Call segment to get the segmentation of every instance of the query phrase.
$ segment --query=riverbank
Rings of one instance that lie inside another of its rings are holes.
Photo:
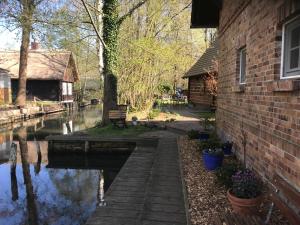
[[[0,126],[4,126],[15,122],[24,121],[44,115],[58,112],[65,111],[66,109],[62,104],[58,103],[54,103],[46,105],[31,104],[26,106],[26,108],[19,108],[15,106],[12,106],[4,108],[0,108]]]

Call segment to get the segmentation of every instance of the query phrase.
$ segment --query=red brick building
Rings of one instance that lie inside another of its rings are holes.
[[[206,80],[208,76],[208,73],[216,73],[214,64],[217,58],[218,50],[218,43],[215,41],[203,54],[199,59],[190,69],[183,77],[184,79],[188,78],[188,102],[196,106],[205,107],[210,107],[215,105],[215,96],[209,92],[206,84]]]
[[[233,141],[238,156],[242,159],[246,156],[247,165],[254,168],[260,175],[270,181],[275,174],[279,175],[285,182],[285,187],[290,186],[298,195],[300,190],[300,0],[223,0],[199,1],[193,0],[192,27],[196,28],[213,27],[218,27],[219,51],[218,90],[217,109],[217,124],[220,135]],[[290,205],[300,218],[300,209]]]

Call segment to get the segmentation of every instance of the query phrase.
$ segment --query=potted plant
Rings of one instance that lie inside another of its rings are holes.
[[[228,141],[224,143],[222,147],[223,150],[225,155],[231,155],[232,154],[232,150],[233,142],[230,142]]]
[[[198,139],[199,137],[199,131],[197,130],[192,129],[188,131],[187,134],[190,140]]]
[[[135,126],[138,124],[138,118],[135,116],[133,116],[132,119],[132,125]]]
[[[209,139],[210,136],[208,132],[204,131],[201,132],[200,131],[198,135],[199,137],[200,142],[201,141],[205,141]]]
[[[262,184],[258,177],[256,176],[254,172],[249,169],[238,170],[238,172],[232,176],[232,187],[227,191],[227,195],[228,199],[231,204],[234,211],[239,214],[248,215],[253,215],[257,214],[258,210],[257,210],[262,201]]]
[[[214,138],[212,138],[202,142],[200,144],[200,149],[202,150],[204,165],[207,170],[214,170],[220,167],[221,167],[223,161],[224,155],[222,148],[219,147],[221,146],[219,140]]]
[[[214,121],[215,123],[214,115],[212,113],[208,112],[203,112],[201,113],[200,114],[200,123],[201,123],[203,127],[203,132],[202,130],[199,134],[199,137],[200,141],[205,141],[209,139],[210,137],[210,132],[212,127],[214,127]]]

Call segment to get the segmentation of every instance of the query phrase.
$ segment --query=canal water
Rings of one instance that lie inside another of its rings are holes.
[[[109,154],[97,155],[70,155],[48,156],[46,136],[57,134],[65,134],[86,129],[93,126],[100,121],[101,111],[99,107],[92,106],[79,112],[54,114],[26,121],[22,123],[16,124],[11,127],[0,130],[0,225],[16,225],[20,224],[41,225],[79,225],[84,224],[87,219],[95,209],[97,205],[105,205],[105,201],[104,194],[127,159],[128,155],[118,155],[118,157]],[[24,146],[24,142],[21,142],[17,135],[20,130],[26,130],[27,134],[27,149],[19,146]]]

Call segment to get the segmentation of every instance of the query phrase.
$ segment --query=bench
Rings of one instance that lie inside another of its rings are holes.
[[[122,127],[126,127],[126,119],[127,109],[127,105],[118,105],[117,104],[116,109],[109,110],[109,117],[110,121],[115,125],[113,126]]]
[[[291,225],[300,225],[300,193],[296,190],[289,184],[283,178],[277,174],[275,174],[271,182],[269,182],[269,192],[272,202],[267,215],[265,221],[260,218],[256,216],[240,216],[234,213],[229,212],[216,214],[213,219],[213,225],[261,225],[265,225],[269,224],[270,218],[272,217],[272,213],[274,204],[288,220]],[[297,209],[297,212],[293,211]]]

